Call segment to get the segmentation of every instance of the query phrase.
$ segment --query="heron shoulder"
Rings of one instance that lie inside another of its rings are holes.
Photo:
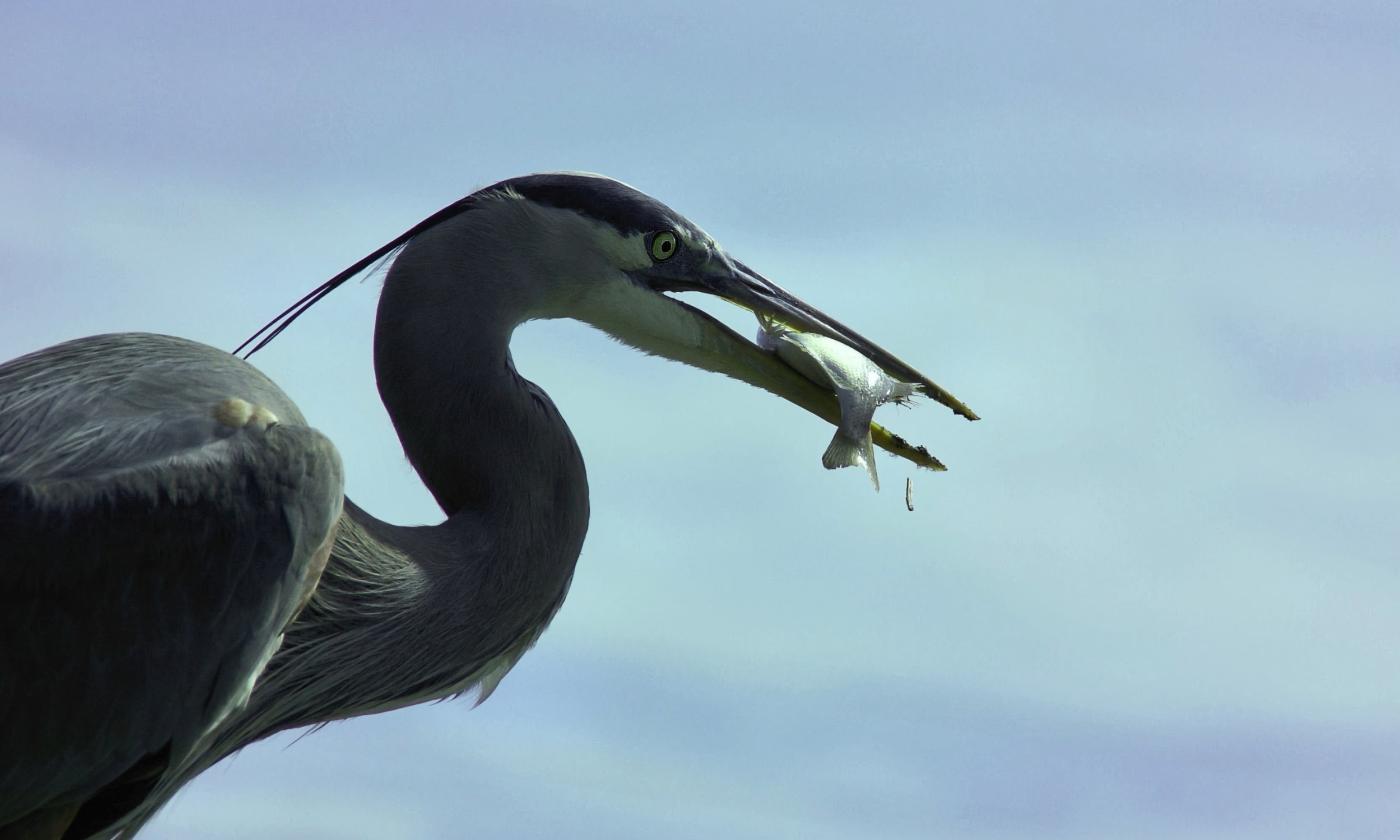
[[[279,643],[282,631],[315,582],[317,550],[325,545],[340,512],[343,479],[339,457],[325,436],[300,424],[300,415],[279,391],[245,363],[229,364],[211,347],[159,336],[101,336],[71,342],[0,365],[0,588],[5,606],[0,615],[0,750],[0,827],[50,801],[96,801],[133,766],[177,761],[248,696],[253,681]],[[242,420],[224,404],[232,387],[250,405],[274,404],[280,412],[252,410]]]

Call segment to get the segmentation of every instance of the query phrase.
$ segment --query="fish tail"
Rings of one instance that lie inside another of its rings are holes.
[[[867,433],[862,441],[854,441],[838,430],[833,437],[822,457],[822,465],[828,469],[834,469],[859,465],[864,466],[877,492],[879,488],[879,481],[875,463],[873,445],[870,435]]]

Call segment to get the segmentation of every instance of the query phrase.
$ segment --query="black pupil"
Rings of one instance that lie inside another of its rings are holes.
[[[673,248],[673,242],[668,238],[663,238],[660,246],[663,253],[668,252]]]

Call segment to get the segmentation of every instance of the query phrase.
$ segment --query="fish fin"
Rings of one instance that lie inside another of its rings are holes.
[[[874,458],[873,444],[868,433],[861,442],[853,441],[839,430],[833,437],[822,457],[823,466],[829,469],[834,469],[859,465],[864,466],[877,492],[879,488],[879,481]]]
[[[911,404],[916,391],[917,386],[913,383],[895,381],[892,385],[888,401],[903,405]]]

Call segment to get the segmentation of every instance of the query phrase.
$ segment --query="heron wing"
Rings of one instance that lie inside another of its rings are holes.
[[[130,795],[132,783],[144,791],[170,763],[177,762],[219,721],[242,703],[320,573],[343,501],[341,463],[331,443],[310,427],[281,391],[248,363],[202,344],[163,336],[127,334],[79,339],[0,365],[0,827],[39,808]],[[216,417],[215,408],[231,397],[267,408],[280,422],[242,425]]]

